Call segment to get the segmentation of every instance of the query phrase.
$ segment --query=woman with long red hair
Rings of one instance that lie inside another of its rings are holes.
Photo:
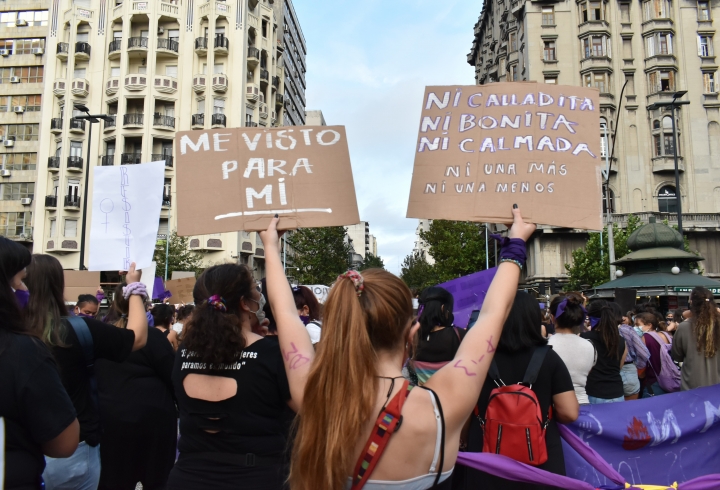
[[[525,242],[535,230],[534,225],[524,223],[518,209],[513,209],[514,222],[503,245],[496,277],[488,291],[477,325],[467,333],[454,359],[441,369],[420,389],[410,390],[401,372],[419,324],[413,321],[412,297],[409,289],[398,277],[383,270],[350,271],[340,277],[330,291],[323,313],[323,335],[316,352],[300,319],[279,258],[277,216],[261,236],[265,247],[268,291],[277,325],[281,349],[293,401],[300,411],[292,458],[290,485],[293,490],[383,489],[390,483],[395,490],[447,488],[457,456],[461,430],[476,404],[516,292],[525,256]]]

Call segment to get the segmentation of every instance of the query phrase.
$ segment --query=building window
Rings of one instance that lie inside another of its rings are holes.
[[[0,135],[5,139],[11,136],[17,141],[38,141],[39,128],[39,124],[9,124],[7,125],[0,126]]]
[[[77,237],[77,219],[65,219],[63,236],[67,238],[73,238]]]
[[[0,112],[13,112],[15,107],[22,107],[25,112],[39,112],[41,109],[41,95],[37,94],[38,95],[27,95],[5,96],[0,96]]]
[[[544,79],[544,83],[549,84],[557,84],[557,79],[556,77],[546,76]]]
[[[501,77],[506,75],[506,59],[501,57],[498,63],[498,76]]]
[[[224,114],[225,100],[223,99],[219,99],[215,98],[217,99],[213,99],[213,113],[216,114]]]
[[[670,18],[672,4],[670,0],[651,0],[643,2],[643,10],[644,20],[647,21],[655,19],[663,19]]]
[[[600,117],[600,126],[601,148],[601,157],[606,157],[609,152],[609,148],[608,141],[609,134],[606,117]]]
[[[509,81],[517,81],[518,79],[518,64],[514,64],[509,66]]]
[[[601,93],[608,93],[609,83],[609,74],[602,72],[592,72],[584,75],[584,86],[597,88]]]
[[[659,212],[668,213],[677,213],[677,203],[676,190],[674,186],[667,185],[669,186],[663,186],[658,192],[658,197],[657,195]]]
[[[0,193],[0,200],[7,201],[16,201],[25,198],[34,198],[34,183],[9,183],[0,185],[1,188]]]
[[[38,10],[36,11],[9,11],[0,13],[0,25],[4,27],[19,27],[15,22],[19,20],[25,22],[27,26],[33,27],[44,26],[48,25],[48,10]]]
[[[554,7],[551,6],[547,7],[542,7],[542,25],[550,26],[551,25],[555,25],[554,12]]]
[[[584,58],[599,57],[611,57],[610,50],[610,46],[609,37],[602,35],[593,35],[587,37],[582,40]]]
[[[45,39],[38,38],[32,39],[18,39],[14,40],[14,47],[12,44],[10,48],[13,50],[13,53],[18,55],[23,54],[33,54],[33,49],[45,47]],[[8,42],[13,43],[13,40]]]
[[[666,92],[670,91],[671,92],[675,91],[674,71],[662,70],[648,73],[649,93]]]
[[[544,48],[543,57],[544,61],[556,61],[556,45],[555,41],[544,41]]]
[[[604,1],[583,1],[580,5],[580,23],[583,23],[591,21],[598,21],[605,20],[605,6]]]
[[[653,121],[653,137],[654,157],[670,157],[674,156],[674,148],[675,140],[673,136],[672,119],[668,115],[661,120],[663,121],[657,120]],[[680,135],[678,130],[678,145],[677,152],[680,156]]]
[[[672,33],[656,33],[646,38],[647,57],[650,57],[658,55],[669,55],[673,54],[672,39]]]
[[[698,1],[698,21],[707,21],[711,20],[710,17],[710,10],[708,1]]]
[[[8,67],[0,68],[0,83],[11,83],[11,77],[19,77],[21,83],[43,83],[43,78],[44,66],[26,66],[24,67]]]
[[[713,56],[712,36],[698,35],[698,56],[704,57]]]
[[[111,71],[110,76],[113,77],[119,77],[121,72],[121,71],[120,67],[111,67]]]
[[[49,237],[55,237],[57,232],[57,222],[55,218],[49,220]]]
[[[704,93],[716,93],[717,91],[716,76],[715,72],[703,72],[703,79]]]
[[[614,193],[611,189],[607,189],[607,187],[603,185],[603,196],[602,198],[603,214],[608,214],[608,192],[609,194],[609,200],[610,208],[609,213],[615,213],[615,198]]]
[[[4,153],[3,158],[2,165],[4,169],[13,170],[36,170],[37,158],[37,153]]]
[[[163,205],[169,206],[171,202],[171,183],[172,179],[170,178],[165,178],[164,180],[163,197]]]
[[[0,215],[0,235],[8,237],[16,237],[22,235],[31,235],[32,231],[32,212],[2,212]]]
[[[513,52],[518,50],[517,41],[517,32],[511,32],[509,35],[509,47],[510,52]]]

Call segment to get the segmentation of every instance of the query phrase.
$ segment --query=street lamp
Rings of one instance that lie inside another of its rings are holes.
[[[112,116],[104,114],[95,115],[91,115],[88,108],[82,104],[74,104],[75,110],[86,113],[82,116],[74,116],[74,119],[86,120],[89,121],[87,161],[87,166],[85,169],[85,185],[83,195],[83,213],[81,225],[80,263],[79,270],[85,269],[85,261],[84,263],[87,211],[88,193],[90,166],[91,150],[92,124],[99,123],[101,119],[107,122],[113,121]]]
[[[683,236],[682,215],[682,206],[680,185],[679,168],[677,148],[678,141],[675,114],[676,106],[691,104],[690,101],[683,101],[677,100],[685,95],[688,91],[678,91],[673,93],[671,101],[659,101],[648,106],[648,110],[654,110],[669,107],[671,111],[672,126],[673,134],[674,165],[676,188],[676,202],[678,218],[678,230],[681,236]],[[685,246],[681,244],[681,249]]]

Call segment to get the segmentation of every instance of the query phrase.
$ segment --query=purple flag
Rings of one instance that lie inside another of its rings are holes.
[[[485,297],[496,272],[498,268],[493,268],[482,271],[456,279],[437,285],[449,291],[454,296],[454,322],[456,326],[464,328],[467,326],[472,311],[481,309]]]
[[[153,299],[163,300],[172,296],[170,292],[165,290],[163,279],[157,276],[154,278],[153,295]]]

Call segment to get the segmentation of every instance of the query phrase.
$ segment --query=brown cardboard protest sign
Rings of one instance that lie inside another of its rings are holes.
[[[100,286],[100,271],[86,271],[64,270],[64,298],[66,302],[76,302],[80,294],[89,294],[95,296],[97,290]]]
[[[341,125],[283,128],[244,128],[178,132],[176,138],[178,221],[178,234],[182,236],[238,231],[264,231],[273,215],[280,214],[280,228],[315,227],[346,225],[360,222],[345,130]]]
[[[194,277],[179,279],[165,281],[165,289],[172,293],[171,301],[176,304],[179,303],[191,303],[194,301],[193,296],[193,291],[196,281]]]
[[[407,217],[501,223],[512,221],[511,209],[514,202],[519,205],[526,220],[533,223],[575,228],[598,230],[602,227],[600,130],[599,93],[597,89],[571,86],[511,82],[474,86],[439,86],[426,88],[419,132]]]

